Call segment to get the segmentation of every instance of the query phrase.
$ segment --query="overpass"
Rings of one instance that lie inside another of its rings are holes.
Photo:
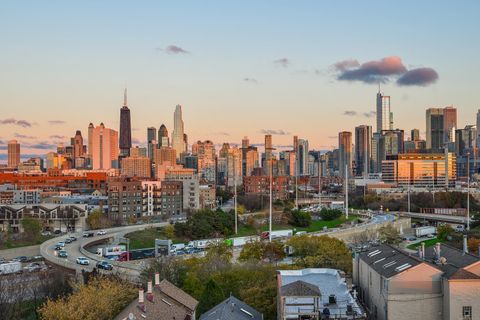
[[[467,222],[467,218],[463,216],[446,215],[434,214],[425,213],[407,212],[398,212],[399,216],[421,219],[429,221],[439,222],[443,222],[461,224],[466,224]]]

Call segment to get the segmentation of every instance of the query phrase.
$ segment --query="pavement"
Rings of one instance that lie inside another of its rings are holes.
[[[88,251],[84,248],[89,244],[101,240],[107,240],[112,238],[117,239],[122,237],[129,233],[136,231],[154,227],[162,227],[168,224],[168,222],[128,226],[105,229],[107,235],[96,235],[96,230],[90,230],[95,233],[95,237],[83,238],[83,232],[72,233],[51,239],[44,242],[40,247],[40,254],[48,261],[57,265],[70,269],[75,270],[78,275],[83,270],[88,271],[92,271],[98,261],[102,261],[106,259]],[[103,273],[115,273],[130,279],[137,279],[144,265],[127,262],[109,261],[114,267],[112,271],[98,270]],[[54,250],[55,246],[59,241],[63,241],[68,237],[73,235],[78,239],[70,244],[65,244],[64,250],[67,252],[68,258],[61,258],[57,256],[57,252]],[[90,265],[80,265],[75,262],[78,257],[85,257],[90,260]]]

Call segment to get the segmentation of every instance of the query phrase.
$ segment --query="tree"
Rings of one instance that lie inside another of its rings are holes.
[[[453,228],[449,225],[442,225],[437,228],[437,238],[442,240],[446,240],[448,236],[449,236],[454,233],[454,232]]]
[[[89,225],[90,229],[98,229],[110,227],[111,225],[110,219],[101,211],[97,209],[91,212],[86,219],[87,224]]]
[[[221,210],[213,211],[209,209],[204,209],[197,211],[190,216],[185,223],[179,222],[175,223],[175,235],[181,238],[187,238],[191,240],[196,239],[200,239],[222,237],[226,237],[234,233],[234,215],[231,213],[227,213]]]
[[[284,247],[282,243],[277,241],[272,241],[274,242],[265,242],[262,258],[267,260],[271,263],[276,263],[284,259],[285,258],[285,254]]]
[[[237,207],[237,211],[238,215],[242,215],[246,213],[246,209],[244,205],[238,205]]]
[[[296,236],[287,241],[287,245],[291,246],[293,250],[293,256],[297,265],[304,268],[313,267],[319,267],[334,268],[342,270],[348,273],[351,273],[352,267],[352,257],[350,252],[343,241],[326,236],[316,236],[302,235],[300,236]]]
[[[468,249],[470,253],[475,254],[479,254],[480,246],[480,239],[478,238],[469,238],[468,241]]]
[[[256,262],[260,261],[263,257],[264,251],[264,246],[262,242],[260,241],[252,241],[254,242],[249,242],[245,244],[242,248],[242,250],[240,253],[238,260],[242,262],[253,261],[251,262]]]
[[[206,284],[198,304],[197,311],[199,315],[200,315],[206,312],[216,305],[224,300],[225,296],[221,287],[217,283],[214,279],[210,278]]]
[[[392,244],[396,245],[400,243],[401,242],[401,238],[398,230],[394,227],[392,223],[387,223],[389,224],[384,225],[378,229],[379,233],[379,237],[381,241],[388,244]]]
[[[219,243],[209,245],[207,249],[206,258],[207,260],[216,261],[220,263],[229,264],[233,256],[233,252],[232,247],[228,246],[225,242],[217,242]]]
[[[24,231],[24,235],[27,239],[32,241],[37,240],[40,235],[41,229],[42,231],[42,226],[39,219],[31,217],[24,217],[21,221],[22,226]]]
[[[173,239],[175,235],[175,229],[173,225],[166,225],[163,230],[165,235],[168,239]]]
[[[322,220],[329,221],[337,219],[342,216],[342,211],[341,211],[337,209],[331,209],[323,208],[320,212],[320,218],[321,216]]]
[[[311,221],[311,215],[307,212],[302,211],[298,210],[292,210],[290,214],[291,214],[291,218],[289,221],[290,224],[297,227],[307,227],[310,225]]]
[[[100,277],[90,281],[88,285],[83,285],[79,287],[75,293],[56,300],[48,299],[46,303],[39,309],[41,319],[50,320],[72,320],[95,319],[106,320],[115,318],[121,310],[122,310],[133,300],[136,295],[137,291],[134,285],[123,281],[117,278]]]

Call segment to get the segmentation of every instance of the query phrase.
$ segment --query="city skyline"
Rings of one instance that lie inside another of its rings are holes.
[[[480,70],[475,58],[480,51],[478,45],[471,43],[469,33],[479,28],[474,13],[479,4],[463,3],[454,9],[463,12],[462,19],[447,27],[442,22],[449,18],[450,5],[422,3],[412,10],[411,5],[394,7],[394,11],[408,18],[409,25],[390,25],[374,1],[364,7],[302,2],[291,11],[285,4],[256,6],[256,14],[252,16],[248,6],[217,3],[208,5],[190,4],[187,11],[181,4],[163,5],[151,2],[146,4],[151,10],[138,10],[125,2],[114,8],[107,4],[95,4],[95,12],[88,12],[91,23],[84,25],[83,15],[89,7],[63,4],[52,7],[47,5],[24,8],[13,2],[5,4],[0,25],[11,32],[4,34],[6,49],[0,53],[4,75],[0,80],[3,89],[0,98],[7,107],[0,120],[1,161],[5,161],[7,141],[14,139],[22,144],[22,154],[44,155],[60,142],[66,143],[76,130],[86,131],[89,123],[102,123],[118,131],[122,89],[129,87],[132,118],[132,141],[134,145],[146,145],[146,127],[158,127],[164,123],[169,131],[173,131],[172,109],[178,104],[184,108],[184,121],[190,144],[198,140],[210,140],[219,146],[224,142],[240,144],[243,136],[248,135],[253,144],[262,144],[264,134],[273,134],[276,145],[290,145],[293,135],[307,138],[312,149],[328,150],[337,145],[337,132],[352,131],[359,125],[375,125],[376,94],[380,82],[383,94],[390,96],[395,128],[419,129],[425,138],[424,110],[433,107],[443,108],[452,105],[458,109],[458,127],[474,124],[478,99],[474,89],[479,83],[474,74]],[[144,23],[126,27],[120,22],[130,15],[144,18]],[[327,15],[340,10],[349,18],[340,24]],[[386,30],[379,30],[374,24],[366,25],[361,21],[375,16]],[[200,18],[197,11],[214,22],[195,28]],[[180,18],[187,22],[180,27],[164,29]],[[55,25],[67,19],[64,30],[56,30]],[[425,21],[419,19],[427,8],[430,14]],[[80,48],[76,40],[92,39]],[[265,25],[262,16],[270,16],[271,25]],[[349,44],[341,40],[347,35],[352,40]],[[369,37],[368,48],[360,42]],[[317,11],[323,19],[313,19]],[[209,12],[214,4],[218,13]],[[27,53],[35,47],[35,55]],[[34,31],[29,27],[34,24],[38,25]],[[295,13],[298,19],[288,19]],[[324,47],[330,41],[336,45]],[[457,37],[459,30],[465,36]]]

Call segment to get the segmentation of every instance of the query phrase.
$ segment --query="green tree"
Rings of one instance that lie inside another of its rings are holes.
[[[24,217],[21,221],[22,226],[24,231],[24,234],[25,238],[31,241],[35,241],[39,238],[42,227],[40,220],[36,218],[30,217]]]
[[[225,296],[221,287],[217,283],[214,279],[210,278],[206,284],[200,299],[197,310],[198,314],[200,315],[206,312],[216,305],[224,300]]]
[[[302,211],[298,210],[292,210],[290,214],[291,214],[291,217],[289,221],[290,224],[297,227],[307,227],[310,225],[311,221],[311,215],[307,212]]]
[[[209,260],[215,261],[222,262],[226,264],[230,262],[233,256],[233,252],[232,247],[228,246],[225,242],[217,242],[219,243],[208,245],[207,249],[206,259]]]
[[[169,239],[173,239],[175,235],[175,229],[173,225],[166,225],[164,228],[164,232],[165,236]]]
[[[387,223],[389,224],[384,225],[378,229],[379,233],[379,237],[382,242],[389,244],[397,245],[401,242],[401,238],[398,230],[394,227],[392,223]]]
[[[253,261],[251,262],[256,262],[260,261],[263,257],[264,253],[264,246],[262,242],[260,241],[255,241],[247,243],[242,247],[242,251],[240,253],[238,260],[242,262]]]
[[[320,218],[321,216],[322,220],[329,221],[337,219],[341,217],[343,212],[337,209],[331,209],[323,208],[320,212]]]
[[[317,267],[334,268],[342,270],[348,273],[351,273],[352,267],[352,257],[350,252],[343,241],[326,236],[316,236],[302,235],[300,236],[296,236],[287,241],[287,245],[292,247],[296,265],[304,268],[313,267]]]
[[[95,229],[106,228],[111,226],[111,223],[107,216],[101,211],[97,209],[91,212],[86,219],[87,224],[89,225],[90,229]]]
[[[276,263],[284,259],[285,257],[284,245],[280,242],[278,241],[275,241],[271,242],[265,242],[262,258],[267,260],[271,263]]]
[[[446,240],[448,236],[449,236],[454,233],[454,232],[453,228],[449,225],[442,225],[437,228],[437,238],[442,240]]]

